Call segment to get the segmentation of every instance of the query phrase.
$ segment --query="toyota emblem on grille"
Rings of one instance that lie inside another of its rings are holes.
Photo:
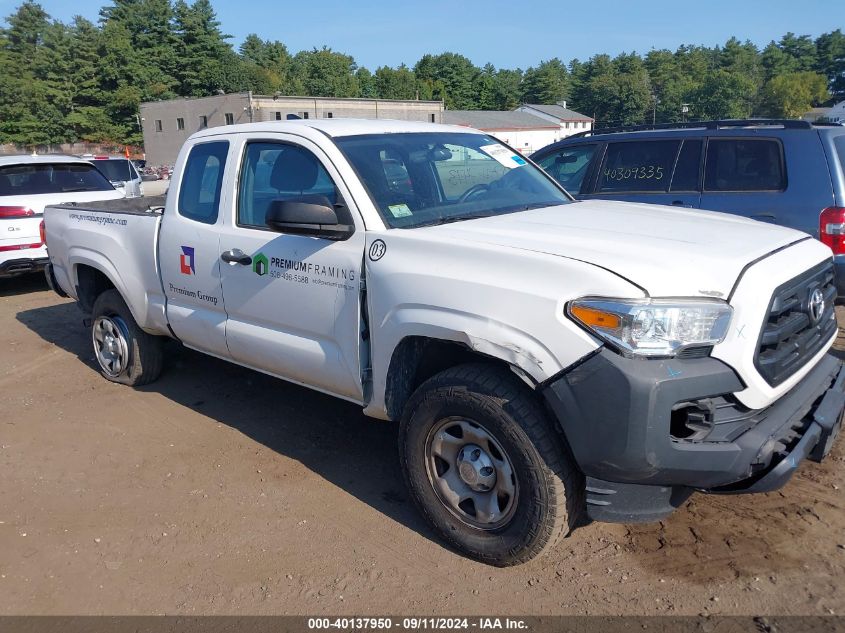
[[[814,325],[820,321],[825,309],[825,303],[822,291],[817,287],[810,295],[807,306],[807,311],[811,324]]]

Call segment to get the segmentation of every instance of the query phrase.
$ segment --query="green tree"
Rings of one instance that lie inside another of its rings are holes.
[[[375,85],[376,93],[380,99],[415,99],[417,94],[416,78],[414,72],[403,64],[395,69],[385,66],[377,68],[373,76]]]
[[[303,94],[316,96],[335,97],[358,97],[358,87],[355,74],[357,67],[353,57],[334,51],[327,47],[310,51],[302,51],[296,54],[293,59],[293,72],[295,80],[301,88]]]
[[[415,75],[429,90],[432,97],[444,100],[446,107],[452,109],[473,109],[477,108],[473,85],[474,77],[480,72],[467,57],[454,53],[448,52],[437,55],[426,54],[417,63],[414,68]]]
[[[709,119],[748,118],[751,114],[756,94],[754,81],[743,74],[719,69],[708,74],[705,78],[693,100],[692,109],[689,115],[689,119]]]
[[[491,109],[500,110],[511,110],[517,107],[521,103],[523,72],[521,69],[497,69],[495,76],[494,107]]]
[[[118,22],[126,29],[131,46],[138,59],[133,65],[138,72],[133,82],[145,100],[171,98],[177,96],[178,88],[177,75],[184,61],[181,57],[180,44],[174,29],[176,22],[171,0],[113,0],[113,4],[104,6],[100,12],[100,21],[102,25]]]
[[[535,68],[528,68],[525,72],[523,78],[523,101],[527,103],[552,104],[569,97],[570,82],[568,70],[564,64],[557,57],[547,61],[543,61]]]
[[[184,96],[205,96],[214,94],[221,90],[226,91],[228,82],[225,71],[226,65],[239,63],[226,40],[230,37],[221,32],[219,22],[209,0],[197,0],[190,6],[183,0],[177,0],[174,9],[174,24],[177,41],[179,68],[176,74],[179,84],[179,93]]]
[[[769,80],[764,88],[763,93],[762,105],[765,113],[769,116],[781,118],[798,118],[812,107],[826,101],[830,96],[827,87],[827,78],[821,74],[809,72],[798,72],[780,75]]]
[[[359,96],[363,98],[378,98],[379,96],[377,87],[374,75],[365,67],[360,67],[355,71],[355,76],[358,86]]]
[[[845,35],[839,28],[829,33],[822,34],[815,42],[817,53],[817,60],[816,71],[826,76],[828,80],[830,91],[836,100],[845,99]]]

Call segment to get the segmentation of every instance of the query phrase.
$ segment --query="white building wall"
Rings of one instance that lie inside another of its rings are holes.
[[[842,101],[831,108],[829,112],[825,116],[825,118],[833,122],[840,123],[845,123],[845,101]]]
[[[561,130],[552,128],[547,129],[527,130],[484,130],[489,134],[509,145],[524,155],[528,155],[562,138]]]

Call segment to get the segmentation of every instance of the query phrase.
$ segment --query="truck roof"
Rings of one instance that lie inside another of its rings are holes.
[[[303,127],[318,130],[330,137],[336,137],[384,133],[418,133],[433,132],[484,133],[464,126],[458,126],[424,122],[384,119],[365,119],[337,118],[335,119],[302,119],[278,121],[268,121],[215,127],[202,130],[191,135],[191,139],[234,133],[241,133],[261,131],[270,132],[301,132]]]
[[[41,163],[89,163],[89,161],[73,156],[57,154],[34,155],[22,154],[17,155],[12,155],[0,156],[0,166],[11,165]]]

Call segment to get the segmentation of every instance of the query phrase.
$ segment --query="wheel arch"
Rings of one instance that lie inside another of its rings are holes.
[[[403,338],[393,350],[385,378],[384,399],[384,408],[389,420],[399,420],[406,404],[415,390],[424,382],[436,374],[450,368],[469,363],[482,363],[509,369],[533,389],[537,383],[519,367],[498,357],[486,354],[461,341],[417,335],[411,335]]]

